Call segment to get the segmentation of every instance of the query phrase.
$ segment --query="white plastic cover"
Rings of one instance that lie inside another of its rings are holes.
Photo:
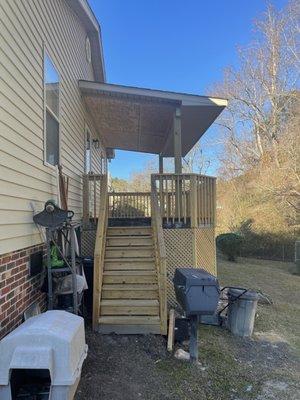
[[[58,294],[70,294],[73,292],[73,288],[72,275],[70,274],[62,278],[58,284],[57,291]],[[85,291],[85,277],[78,275],[76,275],[77,287],[77,291],[80,295],[84,289]]]
[[[27,369],[49,369],[51,378],[51,385],[73,385],[76,379],[80,375],[82,364],[87,354],[87,347],[85,340],[84,322],[83,318],[64,311],[52,310],[29,319],[0,341],[0,385],[8,385],[9,381],[9,371],[14,368]]]

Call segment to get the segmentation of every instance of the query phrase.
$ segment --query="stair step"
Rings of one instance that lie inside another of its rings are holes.
[[[106,241],[106,245],[109,246],[114,246],[118,247],[123,246],[153,246],[153,238],[150,236],[140,235],[142,236],[127,236],[123,235],[125,236],[107,236]]]
[[[161,332],[160,327],[158,289],[156,268],[155,261],[155,252],[151,227],[139,226],[134,226],[130,227],[109,227],[107,231],[102,289],[101,293],[100,312],[98,331],[102,333],[137,334],[145,334],[149,333],[158,334]]]
[[[158,316],[104,316],[99,318],[99,323],[102,324],[107,324],[126,325],[155,325],[160,323],[160,320]]]
[[[152,258],[115,258],[117,259],[112,258],[110,259],[105,260],[104,267],[104,271],[109,271],[116,270],[120,271],[127,270],[145,270],[154,271],[155,269],[155,260]]]
[[[157,284],[157,280],[156,273],[151,271],[104,271],[103,276],[103,284]]]
[[[151,236],[152,234],[152,228],[150,227],[109,227],[107,230],[107,235],[110,236],[139,236],[141,235],[146,236]]]
[[[120,258],[125,257],[123,258],[142,257],[154,257],[154,251],[153,246],[142,246],[120,247],[114,247],[107,246],[105,252],[105,259],[112,258]]]
[[[104,316],[99,318],[98,332],[106,334],[114,333],[121,334],[160,334],[160,320],[158,316]]]
[[[158,285],[152,284],[147,285],[131,284],[107,284],[102,286],[102,299],[158,299]]]
[[[101,323],[98,327],[97,329],[99,333],[104,334],[111,334],[113,333],[123,335],[128,335],[132,334],[135,335],[140,334],[144,335],[151,334],[160,334],[161,332],[160,325],[158,324],[128,324],[130,325],[122,324],[109,324],[105,323],[105,324]]]
[[[100,312],[102,316],[112,315],[116,315],[120,316],[125,315],[144,315],[149,316],[153,315],[155,316],[159,315],[159,304],[157,300],[143,300],[139,299],[131,300],[133,299],[127,300],[111,299],[109,300],[102,300],[100,304]]]

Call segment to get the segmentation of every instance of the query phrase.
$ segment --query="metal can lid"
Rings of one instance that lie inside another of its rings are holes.
[[[246,300],[256,301],[259,297],[257,292],[253,290],[247,290],[244,294],[243,292],[247,289],[235,288],[229,288],[228,292],[228,296],[232,298],[233,299],[239,297],[239,299]]]

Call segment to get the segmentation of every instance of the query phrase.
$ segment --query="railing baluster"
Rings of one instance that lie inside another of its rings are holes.
[[[207,183],[207,179],[205,176],[204,180],[205,184],[204,182],[204,197],[205,213],[205,225],[209,224],[208,223],[208,211],[207,194],[207,187],[208,181]]]
[[[212,217],[212,206],[211,202],[212,198],[212,181],[209,177],[208,182],[209,191],[208,194],[209,212],[209,225],[211,225]]]
[[[169,223],[170,211],[169,197],[168,188],[168,179],[165,180],[166,194],[166,219],[167,223]]]
[[[175,207],[174,196],[175,192],[174,191],[175,183],[174,176],[172,176],[172,195],[171,199],[172,203],[172,208],[170,209],[172,209],[171,213],[172,211],[173,225],[175,221]]]
[[[182,178],[182,188],[180,196],[181,197],[182,209],[182,215],[183,223],[186,224],[186,200],[185,196],[186,190],[186,177],[185,174]]]
[[[204,225],[214,225],[215,221],[215,189],[215,178],[202,175],[192,174],[153,174],[153,180],[152,189],[156,191],[159,203],[161,218],[168,223],[183,222],[185,227],[190,222],[194,227]],[[124,192],[114,193],[109,193],[109,214],[110,218],[124,218],[151,217],[152,204],[151,206],[151,192]],[[96,191],[94,186],[94,192]]]

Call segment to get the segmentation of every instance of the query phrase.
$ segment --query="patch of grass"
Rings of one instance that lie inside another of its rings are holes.
[[[222,286],[240,286],[259,290],[273,300],[273,305],[259,305],[255,325],[255,330],[264,332],[273,331],[290,343],[293,349],[300,355],[300,339],[299,335],[300,329],[300,277],[293,274],[293,264],[275,261],[271,261],[240,258],[237,263],[232,263],[221,259],[218,263],[218,277]]]
[[[163,360],[157,367],[160,373],[163,373],[167,382],[172,382],[172,387],[170,388],[176,396],[181,399],[192,399],[221,400],[233,398],[253,399],[259,391],[262,383],[261,377],[254,379],[247,366],[240,364],[231,350],[235,339],[226,331],[220,328],[214,327],[206,327],[202,326],[199,332],[199,358],[201,362],[201,366],[195,366],[183,361],[173,359]],[[247,391],[250,387],[251,391]]]
[[[177,360],[170,354],[166,354],[166,346],[165,339],[159,336],[109,336],[92,333],[87,336],[90,350],[83,368],[82,378],[76,399],[98,399],[109,400],[113,399],[132,400],[140,399],[151,400],[294,400],[299,399],[300,388],[299,383],[300,365],[298,356],[290,351],[290,346],[299,350],[300,345],[298,336],[300,299],[299,289],[300,277],[291,274],[290,269],[293,265],[280,262],[241,259],[236,263],[219,260],[218,277],[222,286],[240,286],[260,290],[273,300],[273,305],[259,304],[254,331],[264,333],[273,332],[275,336],[268,335],[269,342],[256,339],[237,338],[224,328],[201,325],[199,331],[199,354],[200,366]],[[277,342],[278,336],[291,343]]]
[[[199,332],[199,358],[203,368],[194,366],[188,363],[171,358],[166,359],[157,364],[158,372],[164,376],[164,380],[170,384],[171,399],[223,400],[228,399],[256,399],[259,394],[263,392],[266,382],[282,382],[287,383],[293,392],[296,393],[295,382],[297,378],[297,370],[291,362],[284,346],[278,350],[276,345],[271,345],[266,349],[262,343],[253,340],[234,337],[230,332],[222,328],[207,326],[201,326]],[[248,259],[240,259],[236,264],[223,260],[218,261],[218,277],[222,286],[238,286],[256,289],[267,295],[274,301],[272,305],[259,305],[255,325],[255,331],[266,332],[272,331],[289,342],[295,350],[300,350],[300,344],[298,334],[300,330],[299,323],[299,307],[300,303],[299,292],[300,278],[290,273],[293,264],[279,262]],[[290,392],[282,395],[282,399],[289,399]]]

